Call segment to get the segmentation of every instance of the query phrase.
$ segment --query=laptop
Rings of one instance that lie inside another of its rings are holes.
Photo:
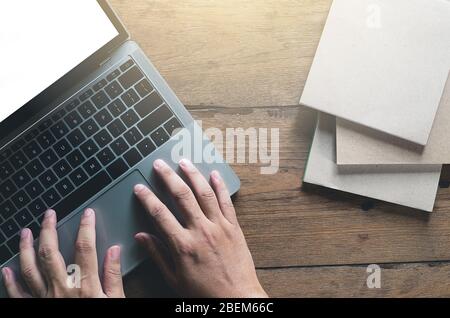
[[[163,159],[177,171],[180,156],[190,158],[207,179],[212,170],[218,170],[222,175],[232,195],[240,188],[240,180],[217,152],[188,112],[136,43],[132,41],[124,26],[105,0],[30,1],[19,0],[0,3],[0,39],[2,48],[0,56],[3,63],[0,78],[0,264],[18,270],[19,233],[22,228],[31,228],[35,238],[39,236],[43,212],[52,207],[58,214],[58,233],[61,252],[69,265],[73,262],[75,241],[82,211],[87,207],[95,208],[97,220],[97,245],[100,269],[107,249],[114,244],[122,245],[122,267],[125,275],[145,259],[145,255],[132,237],[139,231],[151,231],[151,224],[146,213],[133,194],[133,186],[138,183],[147,184],[179,218],[179,214],[152,169],[153,160]],[[186,149],[175,157],[173,149],[179,149],[182,138]],[[206,148],[212,157],[207,160],[199,157]],[[0,296],[6,295],[1,282]]]

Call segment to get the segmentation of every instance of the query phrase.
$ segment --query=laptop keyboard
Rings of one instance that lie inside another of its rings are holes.
[[[0,264],[5,262],[19,251],[20,229],[27,227],[31,229],[35,238],[39,236],[40,226],[44,212],[49,208],[53,208],[61,220],[129,170],[167,141],[175,130],[182,127],[181,123],[131,58],[72,100],[60,107],[10,147],[0,152]]]

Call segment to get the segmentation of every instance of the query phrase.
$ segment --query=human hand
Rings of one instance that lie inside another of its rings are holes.
[[[235,211],[226,186],[219,173],[215,170],[211,175],[211,186],[199,171],[187,160],[181,160],[180,166],[192,189],[163,161],[157,160],[154,164],[155,171],[163,181],[170,194],[174,198],[186,224],[182,226],[175,217],[161,201],[146,186],[140,185],[135,186],[135,193],[149,213],[152,219],[162,234],[163,242],[154,236],[147,233],[137,233],[136,238],[142,245],[146,247],[154,261],[161,270],[167,281],[180,295],[190,297],[268,297],[258,280],[253,260],[241,229],[238,223]]]
[[[75,248],[76,249],[75,260],[76,264],[80,266],[81,282],[80,288],[71,288],[68,283],[68,276],[64,260],[59,250],[56,226],[57,220],[55,212],[51,210],[47,211],[44,218],[40,235],[38,255],[36,255],[33,245],[33,235],[29,229],[22,229],[20,243],[20,262],[21,274],[30,292],[26,291],[16,279],[13,271],[9,268],[2,269],[4,283],[10,298],[27,298],[31,297],[44,298],[80,298],[103,298],[107,297],[116,298],[124,297],[121,271],[120,266],[120,246],[114,246],[109,249],[105,258],[104,267],[103,288],[99,278],[96,247],[95,214],[93,210],[87,209],[82,216]]]

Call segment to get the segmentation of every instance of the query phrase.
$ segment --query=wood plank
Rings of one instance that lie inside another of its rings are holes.
[[[439,263],[395,264],[381,264],[381,289],[368,289],[367,284],[367,265],[296,268],[268,269],[258,270],[258,275],[262,284],[270,296],[275,297],[450,297],[450,281],[448,277],[450,266],[449,262]],[[167,286],[158,272],[151,264],[147,263],[125,279],[126,297],[168,297],[177,296]]]
[[[236,200],[236,206],[241,224],[258,267],[278,267],[289,266],[413,262],[450,259],[450,189],[440,189],[434,213],[430,215],[426,213],[385,203],[374,201],[374,208],[367,212],[360,208],[368,199],[323,188],[302,185],[301,183],[315,121],[315,113],[301,107],[227,109],[210,107],[195,107],[189,109],[196,119],[202,119],[203,128],[216,127],[224,131],[228,127],[241,127],[245,129],[252,127],[280,128],[280,171],[274,175],[260,175],[260,164],[232,164],[242,181],[242,188]]]
[[[193,0],[180,1],[176,0],[111,0],[111,4],[116,10],[134,38],[141,46],[183,102],[190,105],[209,105],[229,107],[283,105],[293,105],[298,103],[332,0],[229,0],[225,1]]]

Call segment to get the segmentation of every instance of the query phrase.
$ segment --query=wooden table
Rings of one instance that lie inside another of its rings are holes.
[[[313,186],[306,186],[301,183],[315,122],[315,112],[297,106],[332,0],[111,0],[111,5],[115,8],[130,32],[197,120],[203,120],[203,127],[234,128],[280,128],[280,171],[274,175],[260,175],[260,165],[252,164],[232,165],[242,181],[242,189],[235,201],[239,218],[255,261],[260,279],[270,295],[279,297],[354,296],[450,296],[450,192],[446,181],[439,191],[434,214],[430,215],[417,211]],[[171,296],[171,292],[165,285],[159,274],[150,261],[126,277],[127,296]],[[368,289],[366,285],[366,265],[376,263],[382,267],[382,289]],[[444,171],[443,178],[448,180],[449,173]]]

